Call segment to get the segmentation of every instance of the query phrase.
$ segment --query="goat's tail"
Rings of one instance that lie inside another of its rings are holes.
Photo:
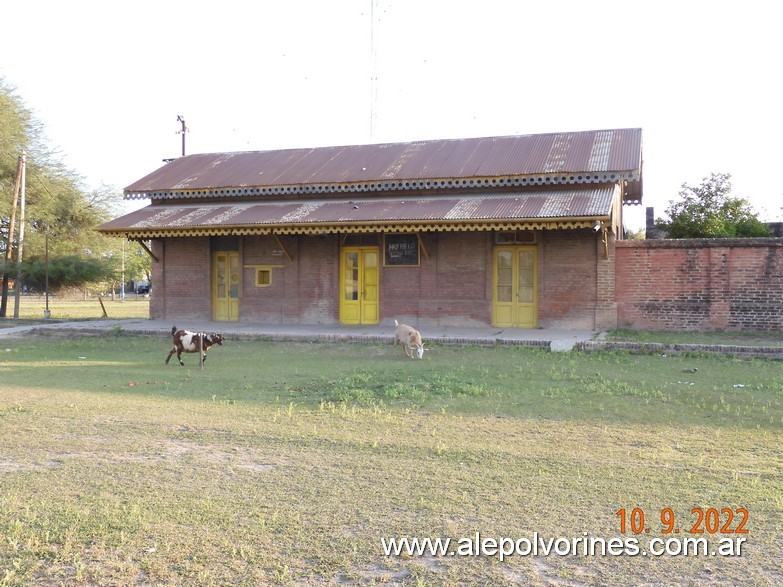
[[[395,327],[398,326],[399,326],[399,324],[397,320],[395,318]]]
[[[172,325],[171,334],[172,336],[176,333],[177,329],[175,325],[173,327]]]

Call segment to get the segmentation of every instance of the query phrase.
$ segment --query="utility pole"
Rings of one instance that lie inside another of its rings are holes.
[[[0,317],[7,317],[7,304],[9,281],[10,264],[13,257],[13,242],[14,236],[16,211],[21,180],[22,159],[19,155],[15,181],[12,206],[9,224],[9,228],[5,254],[5,263],[2,280],[2,291],[0,301]]]
[[[121,301],[124,302],[125,300],[125,238],[122,241],[122,249],[121,272]]]
[[[44,318],[49,319],[51,315],[49,308],[49,264],[48,225],[46,226],[45,241],[45,309],[43,314]]]
[[[22,282],[21,265],[23,257],[23,249],[25,226],[26,192],[26,152],[23,151],[21,157],[20,202],[20,219],[19,236],[17,250],[17,267],[15,289],[14,319],[18,319]]]
[[[177,121],[181,123],[181,131],[177,132],[182,135],[182,156],[184,157],[186,153],[185,144],[185,135],[187,131],[185,120],[182,115],[177,115]]]

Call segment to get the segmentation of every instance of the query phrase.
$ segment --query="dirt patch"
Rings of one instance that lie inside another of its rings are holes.
[[[65,462],[72,459],[87,460],[97,463],[109,464],[126,463],[147,463],[153,465],[163,463],[178,463],[186,458],[198,460],[208,465],[224,466],[229,470],[242,470],[258,473],[265,473],[273,470],[279,463],[268,462],[270,459],[264,459],[250,451],[237,448],[219,448],[175,440],[171,440],[163,443],[151,451],[137,452],[115,452],[96,450],[69,452],[52,455],[46,460],[26,463],[13,461],[0,461],[0,475],[19,472],[51,469],[59,467]]]
[[[355,574],[372,583],[376,583],[382,580],[384,585],[402,585],[405,580],[410,576],[410,572],[406,569],[398,570],[391,570],[379,564],[373,564],[354,571]],[[338,585],[356,585],[355,581],[341,573],[334,577]]]
[[[0,461],[0,475],[25,471],[28,471],[45,468],[43,466],[33,463],[21,463],[13,461]]]

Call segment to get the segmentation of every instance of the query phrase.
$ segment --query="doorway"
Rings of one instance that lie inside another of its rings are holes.
[[[493,326],[528,328],[535,328],[537,324],[537,247],[516,246],[518,247],[498,247],[494,249],[493,270],[493,289],[492,322]]]
[[[238,321],[239,307],[239,287],[240,283],[239,252],[220,251],[213,254],[213,320],[218,321]]]
[[[377,324],[379,320],[379,250],[377,246],[371,247],[346,247],[341,250],[340,277],[340,322],[344,324]]]

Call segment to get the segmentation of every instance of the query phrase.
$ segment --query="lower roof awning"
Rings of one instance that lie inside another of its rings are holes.
[[[273,234],[312,234],[389,232],[591,228],[596,220],[607,221],[612,217],[613,208],[619,200],[619,186],[598,188],[462,195],[458,197],[417,195],[409,199],[402,198],[326,199],[207,203],[187,202],[155,203],[99,226],[97,230],[108,235],[143,239],[164,237]]]

